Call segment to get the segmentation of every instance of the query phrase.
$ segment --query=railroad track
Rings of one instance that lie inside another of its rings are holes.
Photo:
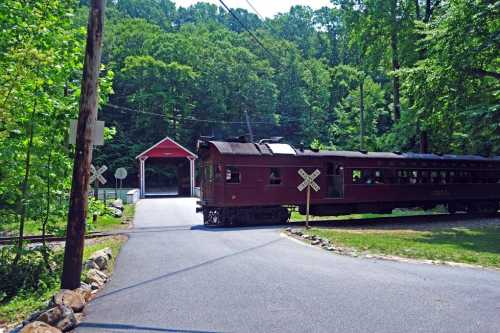
[[[19,240],[19,236],[10,236],[8,237],[0,237],[0,245],[6,245],[15,244]],[[88,239],[99,238],[115,235],[118,233],[112,233],[94,232],[85,235],[85,238]],[[67,238],[64,236],[46,235],[45,239],[47,243],[60,242],[64,242]],[[43,237],[41,236],[24,236],[24,243],[43,243]]]

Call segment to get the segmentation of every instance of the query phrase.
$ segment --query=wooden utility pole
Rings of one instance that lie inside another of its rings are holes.
[[[72,184],[69,208],[63,270],[61,278],[61,287],[65,289],[74,289],[79,288],[82,268],[84,241],[88,202],[88,190],[90,174],[90,168],[92,157],[93,130],[97,116],[98,83],[99,69],[101,61],[101,51],[104,20],[105,0],[91,0],[87,32],[87,37],[79,109],[79,113],[76,136],[76,147],[73,171]]]

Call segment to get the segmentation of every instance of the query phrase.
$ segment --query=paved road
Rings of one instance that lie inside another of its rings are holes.
[[[77,332],[493,332],[500,333],[500,273],[491,271],[380,261],[339,256],[319,249],[308,247],[280,236],[278,228],[208,229],[201,226],[201,217],[194,213],[195,199],[149,199],[138,203],[134,230],[118,258],[114,275],[106,287],[87,308],[88,316]]]

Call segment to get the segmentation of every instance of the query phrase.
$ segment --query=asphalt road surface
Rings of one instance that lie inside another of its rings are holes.
[[[195,199],[143,199],[137,206],[134,228],[118,259],[112,279],[87,308],[87,317],[76,332],[454,332],[500,332],[500,273],[492,271],[395,262],[345,257],[307,246],[281,236],[279,228],[208,229],[202,226],[201,216],[195,213]]]

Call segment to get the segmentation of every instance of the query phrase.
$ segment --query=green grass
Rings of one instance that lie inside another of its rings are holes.
[[[127,224],[122,224],[122,221],[126,221],[131,222],[133,218],[135,209],[135,205],[124,205],[124,210],[122,218],[117,218],[109,215],[99,216],[95,226],[89,227],[87,231],[108,231],[127,228]],[[42,230],[42,226],[40,222],[30,220],[25,222],[24,233],[26,235],[41,235]],[[2,223],[0,220],[0,234],[17,235],[19,226],[17,223]],[[48,231],[48,234],[63,234],[66,227],[67,221],[64,219],[50,225],[52,229]],[[92,225],[90,216],[88,225]]]
[[[310,221],[319,221],[326,220],[330,221],[339,220],[364,219],[375,218],[387,217],[408,216],[414,216],[432,214],[440,213],[444,212],[442,209],[438,208],[436,209],[427,211],[419,209],[395,209],[392,214],[377,214],[371,213],[342,215],[334,216],[310,216]],[[305,215],[301,215],[298,211],[293,211],[291,215],[291,222],[300,222],[305,221],[306,217]]]
[[[307,232],[330,240],[335,245],[354,249],[374,254],[392,255],[410,258],[446,261],[500,268],[500,226],[498,227],[466,228],[455,228],[430,231],[406,231],[376,230],[372,231],[362,230],[338,230],[322,228],[314,228]]]
[[[0,303],[0,328],[4,323],[14,324],[26,319],[30,314],[45,307],[50,297],[58,291],[60,287],[60,275],[61,267],[58,267],[55,272],[50,281],[46,281],[45,287],[40,291],[20,293],[6,303]],[[84,261],[88,259],[91,254],[107,247],[111,247],[113,254],[113,258],[110,264],[108,271],[112,271],[114,260],[118,254],[121,247],[126,239],[114,237],[92,241],[91,245],[86,245],[84,251]],[[62,257],[63,248],[57,251],[60,257]]]

